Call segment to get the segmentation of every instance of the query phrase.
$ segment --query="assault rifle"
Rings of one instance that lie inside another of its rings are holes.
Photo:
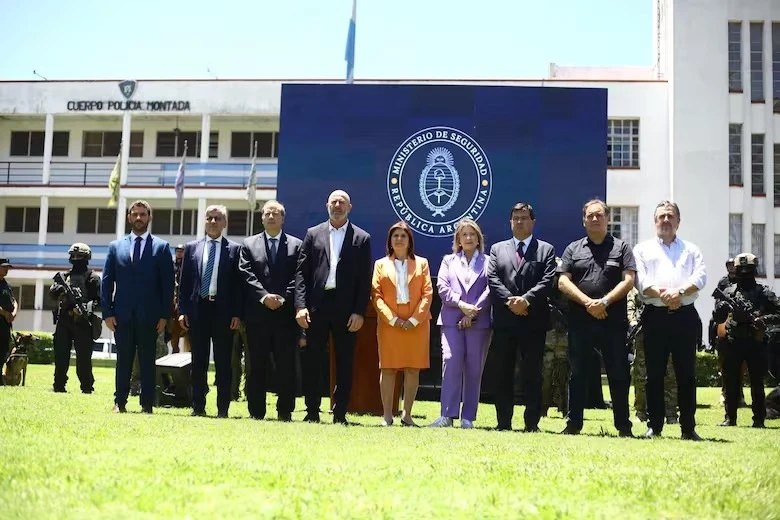
[[[713,293],[714,298],[716,296],[730,308],[733,317],[733,313],[737,312],[748,317],[748,322],[736,322],[739,324],[749,324],[754,331],[754,335],[755,339],[760,341],[764,339],[765,335],[766,326],[759,313],[749,302],[728,296],[722,289],[716,287]],[[718,325],[718,337],[725,337],[726,332],[724,323]]]
[[[57,272],[53,278],[55,282],[63,287],[66,295],[74,304],[76,312],[91,326],[92,332],[92,339],[99,339],[102,333],[102,319],[88,309],[83,300],[83,296],[79,288],[73,288],[66,282],[61,273]]]

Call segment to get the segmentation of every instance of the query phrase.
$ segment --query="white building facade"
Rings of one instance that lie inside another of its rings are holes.
[[[275,198],[281,81],[262,80],[118,81],[76,81],[0,82],[0,257],[9,257],[16,267],[8,274],[22,307],[16,329],[53,330],[47,290],[55,271],[67,267],[67,248],[78,240],[93,246],[93,268],[101,269],[108,243],[126,232],[126,204],[141,197],[153,205],[152,231],[175,245],[203,235],[206,206],[221,203],[229,208],[227,236],[239,241],[259,226],[259,215],[249,214],[246,194],[253,142],[257,141],[258,201]],[[706,325],[712,307],[711,290],[724,272],[725,259],[739,252],[751,250],[762,259],[764,281],[773,287],[780,272],[780,165],[780,0],[655,0],[653,68],[571,68],[552,65],[548,79],[508,81],[368,81],[364,83],[492,84],[526,86],[607,88],[608,92],[608,146],[607,203],[612,207],[611,232],[633,244],[654,236],[652,215],[657,202],[666,199],[678,201],[682,214],[680,236],[699,244],[709,269],[709,283],[697,306]],[[122,189],[118,207],[108,208],[108,177],[118,160],[120,164]],[[176,209],[174,181],[187,141],[185,194],[181,209]]]

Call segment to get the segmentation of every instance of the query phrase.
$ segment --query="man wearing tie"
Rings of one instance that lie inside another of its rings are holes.
[[[231,377],[232,331],[239,328],[241,313],[240,282],[238,273],[239,245],[221,236],[227,224],[227,209],[220,205],[211,205],[206,210],[206,237],[188,243],[185,248],[181,274],[179,297],[179,322],[184,330],[190,330],[190,340],[192,351],[192,374],[193,416],[206,416],[205,410],[210,346],[213,341],[214,360],[216,375],[218,418],[227,418],[231,398]]]
[[[307,413],[303,421],[319,422],[325,347],[331,332],[335,353],[336,384],[334,392],[333,423],[347,425],[346,413],[351,393],[353,356],[357,333],[363,324],[363,316],[369,303],[372,271],[370,235],[350,222],[347,217],[352,207],[349,195],[341,189],[330,193],[326,206],[329,216],[328,221],[308,229],[300,251],[296,275],[295,302],[296,320],[301,328],[307,329],[307,346],[303,349],[301,358]]]
[[[128,220],[132,227],[132,233],[124,238],[110,242],[102,276],[101,295],[103,317],[107,326],[115,335],[117,350],[115,405],[113,411],[119,413],[126,413],[126,404],[130,388],[130,380],[133,362],[138,350],[141,376],[141,390],[140,401],[143,413],[152,413],[155,396],[155,363],[157,336],[164,331],[170,317],[174,286],[173,260],[168,243],[149,233],[148,226],[152,219],[151,207],[147,201],[139,200],[131,205],[128,211]]]
[[[517,352],[520,351],[522,362],[522,376],[526,406],[524,418],[526,432],[538,432],[542,401],[542,380],[543,358],[546,333],[551,327],[547,297],[550,293],[556,269],[555,252],[551,244],[537,239],[532,235],[535,222],[534,208],[529,204],[519,202],[511,208],[510,221],[513,237],[508,240],[494,244],[491,249],[488,270],[488,277],[493,309],[494,345],[498,375],[495,402],[499,430],[511,430],[514,405],[514,376]]]
[[[261,212],[264,232],[245,239],[241,248],[239,269],[244,285],[245,302],[244,307],[248,347],[249,369],[246,388],[249,415],[255,419],[263,419],[266,413],[267,363],[270,352],[274,355],[276,380],[278,389],[277,410],[279,421],[290,422],[295,402],[295,342],[298,329],[294,307],[295,273],[302,240],[282,232],[285,214],[285,207],[276,200],[265,202]]]

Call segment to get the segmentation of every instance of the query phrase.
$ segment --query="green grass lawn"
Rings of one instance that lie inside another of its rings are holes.
[[[750,409],[740,409],[739,428],[716,427],[722,416],[718,389],[699,388],[698,432],[712,442],[694,443],[679,440],[679,426],[668,426],[660,440],[617,439],[610,411],[587,411],[583,435],[576,437],[554,435],[565,426],[561,418],[542,418],[542,434],[489,431],[496,421],[492,405],[481,405],[476,430],[381,428],[377,417],[349,416],[358,425],[347,428],[330,424],[303,424],[303,402],[299,400],[293,423],[249,420],[245,402],[232,403],[229,420],[188,417],[189,410],[156,408],[154,416],[141,415],[137,398],[131,398],[127,414],[111,414],[114,370],[96,367],[96,394],[80,394],[73,366],[68,395],[51,392],[52,366],[30,366],[26,387],[0,387],[0,518],[363,518],[780,518],[780,422],[771,420],[767,430],[753,430]],[[426,424],[438,416],[438,404],[426,402],[415,405],[416,422]],[[209,392],[208,414],[216,415],[215,392]],[[522,427],[522,408],[516,408],[514,428]],[[634,424],[635,435],[644,432],[644,425]],[[275,407],[269,403],[269,417],[275,418]]]

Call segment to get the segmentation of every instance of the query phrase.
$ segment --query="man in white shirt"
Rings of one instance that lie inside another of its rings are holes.
[[[675,202],[663,201],[657,205],[654,216],[657,237],[638,244],[634,249],[637,268],[636,286],[645,305],[643,320],[647,373],[646,391],[649,420],[645,437],[652,438],[661,434],[665,417],[663,385],[668,358],[671,354],[677,379],[682,439],[703,440],[695,431],[696,381],[695,374],[696,346],[700,326],[697,312],[693,304],[699,292],[706,285],[706,270],[700,250],[695,244],[678,238],[677,233],[680,222],[680,210]]]

